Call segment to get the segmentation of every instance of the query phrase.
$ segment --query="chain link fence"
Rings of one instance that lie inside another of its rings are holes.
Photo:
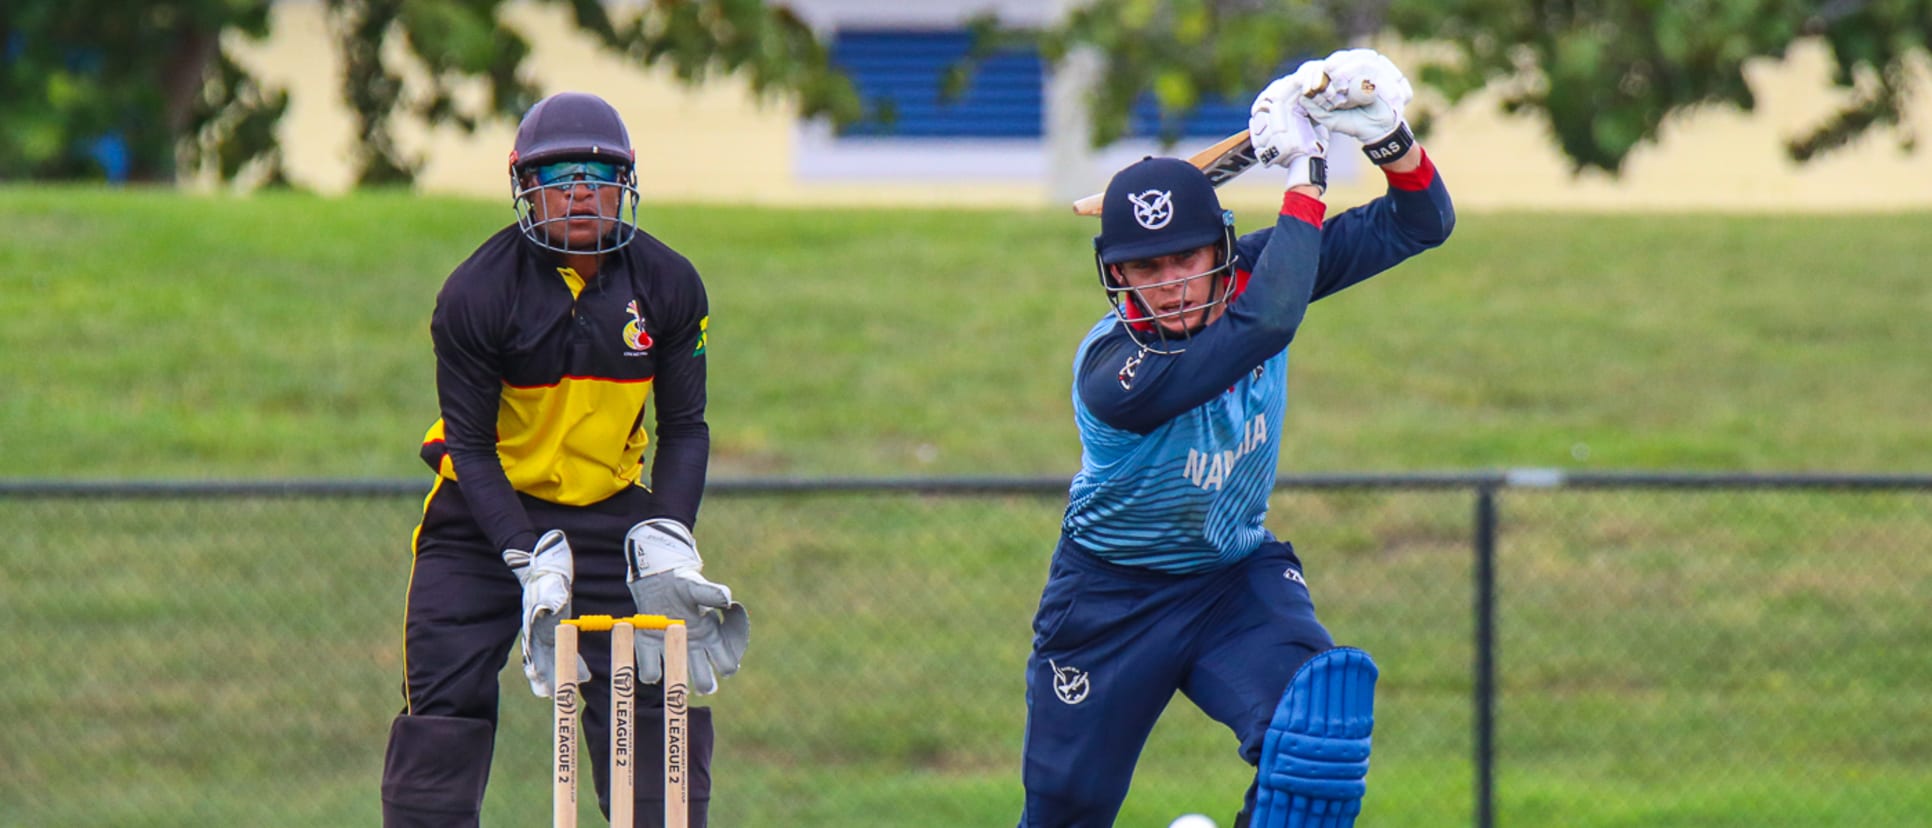
[[[1932,478],[1552,478],[1516,475],[1303,478],[1283,481],[1269,524],[1300,549],[1322,618],[1339,641],[1371,650],[1383,668],[1366,826],[1474,825],[1655,826],[1923,826],[1932,801]],[[356,826],[379,824],[377,788],[388,723],[399,708],[401,622],[410,537],[426,486],[412,483],[0,484],[1,623],[11,644],[0,683],[0,826]],[[714,826],[1010,826],[1018,815],[1024,655],[1064,496],[1064,481],[1034,481],[716,483],[698,535],[712,576],[733,586],[754,613],[754,640],[743,671],[712,698],[719,733]],[[1227,824],[1251,775],[1229,734],[1179,700],[1150,740],[1119,825],[1160,827],[1182,812],[1205,812]],[[548,820],[549,709],[509,667],[485,823],[540,826]]]

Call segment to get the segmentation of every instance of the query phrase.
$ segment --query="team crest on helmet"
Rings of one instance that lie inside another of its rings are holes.
[[[650,349],[653,345],[654,341],[645,327],[638,302],[634,299],[629,302],[626,309],[632,318],[626,325],[623,332],[623,337],[626,344],[632,351],[642,352]]]
[[[1172,191],[1150,190],[1137,194],[1128,193],[1127,197],[1133,205],[1135,220],[1143,227],[1149,230],[1157,230],[1166,226],[1173,217]]]
[[[1074,667],[1060,668],[1050,659],[1049,665],[1053,672],[1055,693],[1062,702],[1071,705],[1076,705],[1086,698],[1090,690],[1089,674]]]

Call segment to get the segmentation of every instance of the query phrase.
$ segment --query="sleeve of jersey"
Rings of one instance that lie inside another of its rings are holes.
[[[1119,429],[1143,434],[1226,391],[1243,376],[1287,347],[1301,324],[1313,286],[1321,247],[1323,203],[1298,193],[1289,193],[1270,237],[1257,257],[1245,291],[1230,304],[1222,318],[1186,340],[1180,353],[1143,352],[1119,326],[1091,343],[1077,368],[1076,386],[1082,403],[1102,422]]]
[[[707,397],[706,349],[708,332],[708,303],[700,279],[692,271],[689,280],[694,296],[691,312],[662,353],[654,386],[657,441],[651,472],[652,489],[661,513],[652,517],[670,517],[694,528],[707,475],[710,442],[705,413]]]
[[[1389,185],[1385,195],[1335,216],[1324,229],[1320,270],[1313,298],[1319,300],[1380,273],[1421,252],[1444,243],[1454,228],[1455,215],[1448,191],[1431,160],[1424,154],[1418,169],[1399,173],[1385,171]]]
[[[532,523],[505,474],[496,449],[496,419],[502,391],[502,377],[489,322],[464,297],[441,296],[432,317],[431,332],[436,359],[437,394],[445,431],[446,449],[466,503],[485,534],[498,549],[530,549],[537,539]]]

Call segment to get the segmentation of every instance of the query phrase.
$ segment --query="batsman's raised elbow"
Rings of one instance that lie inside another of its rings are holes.
[[[1442,245],[1453,232],[1456,222],[1456,216],[1452,205],[1445,202],[1439,212],[1436,231],[1423,241],[1431,248]]]
[[[1424,243],[1430,247],[1436,247],[1446,241],[1453,231],[1456,223],[1456,216],[1453,203],[1446,189],[1438,177],[1431,187],[1437,191],[1431,200],[1434,222],[1430,232],[1425,234]]]
[[[1414,205],[1402,205],[1403,214],[1400,220],[1400,233],[1409,243],[1416,246],[1415,252],[1434,248],[1443,244],[1452,233],[1456,222],[1456,217],[1452,206],[1446,199],[1419,209]]]

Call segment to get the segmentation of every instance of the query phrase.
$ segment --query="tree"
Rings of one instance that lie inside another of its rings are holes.
[[[1420,79],[1454,99],[1496,78],[1529,79],[1504,101],[1510,110],[1542,111],[1562,148],[1576,164],[1615,172],[1634,145],[1654,139],[1664,118],[1673,112],[1705,104],[1731,104],[1750,111],[1756,102],[1743,74],[1745,62],[1761,58],[1781,59],[1800,38],[1818,37],[1831,49],[1835,83],[1848,99],[1837,113],[1786,145],[1791,157],[1802,162],[1875,128],[1894,127],[1903,148],[1913,148],[1916,140],[1900,123],[1913,89],[1909,60],[1932,49],[1932,3],[1925,0],[1698,0],[1611,3],[1559,2],[1508,3],[1495,0],[1400,0],[1389,13],[1393,29],[1411,38],[1431,37],[1453,44],[1460,63],[1428,67]]]
[[[170,178],[180,152],[216,160],[230,173],[247,160],[224,152],[221,146],[266,136],[286,105],[286,95],[259,88],[220,48],[219,39],[224,29],[259,38],[268,31],[267,2],[238,4],[214,0],[130,5],[106,0],[11,0],[0,20],[0,178],[65,178],[98,175],[94,151],[104,140],[124,149],[127,176],[139,181]],[[263,155],[274,163],[271,143]]]
[[[1505,85],[1507,109],[1540,114],[1575,165],[1615,172],[1633,147],[1653,139],[1667,115],[1705,104],[1755,105],[1742,68],[1750,59],[1782,57],[1801,38],[1817,37],[1830,47],[1843,109],[1789,144],[1791,156],[1803,161],[1873,130],[1892,130],[1903,147],[1916,143],[1901,118],[1913,91],[1910,61],[1932,47],[1932,0],[1089,0],[1046,31],[1014,31],[980,20],[980,54],[1018,41],[1056,62],[1081,49],[1098,53],[1107,65],[1094,92],[1094,139],[1103,144],[1124,133],[1131,104],[1150,92],[1168,116],[1184,113],[1211,95],[1242,99],[1298,57],[1316,56],[1377,31],[1444,47],[1444,59],[1411,68],[1414,80],[1454,101],[1493,82]],[[118,148],[132,180],[171,180],[179,169],[210,169],[228,179],[253,166],[272,182],[282,177],[274,130],[289,100],[249,75],[222,44],[223,37],[265,37],[271,24],[269,0],[168,0],[137,4],[107,0],[7,0],[0,15],[0,179],[98,177],[103,147]],[[488,119],[515,118],[538,94],[519,74],[530,46],[502,17],[503,0],[324,0],[346,68],[342,89],[358,120],[359,183],[408,182],[419,166],[393,139],[392,120],[403,116],[470,129]],[[567,9],[582,32],[641,66],[662,66],[690,85],[728,74],[744,78],[759,96],[788,96],[802,115],[850,123],[864,106],[812,30],[785,6],[750,0],[651,0],[619,20],[598,0],[534,0]],[[428,70],[427,90],[407,91],[383,44],[398,43]],[[489,99],[478,111],[463,110],[453,92],[460,82],[485,80]],[[970,82],[971,61],[956,71],[956,83]]]
[[[1669,114],[1714,102],[1751,109],[1755,102],[1742,71],[1747,60],[1778,59],[1799,39],[1816,36],[1829,46],[1846,102],[1840,112],[1788,143],[1790,155],[1801,162],[1874,129],[1892,128],[1908,150],[1916,143],[1900,119],[1913,90],[1909,60],[1932,49],[1932,0],[1625,0],[1365,0],[1092,0],[1046,31],[1018,31],[980,20],[982,48],[1030,42],[1056,63],[1077,49],[1093,49],[1107,62],[1094,96],[1094,142],[1103,144],[1121,135],[1130,103],[1150,91],[1165,113],[1186,112],[1208,94],[1235,98],[1254,93],[1296,56],[1317,56],[1380,29],[1407,41],[1445,46],[1446,55],[1410,69],[1413,81],[1441,92],[1451,103],[1493,82],[1505,85],[1505,109],[1538,113],[1548,121],[1561,149],[1578,168],[1593,167],[1615,173],[1634,146],[1653,139]]]
[[[347,62],[343,90],[359,121],[361,184],[410,181],[421,162],[404,156],[395,144],[388,124],[399,113],[413,114],[432,124],[454,124],[467,131],[488,117],[515,118],[536,101],[539,92],[517,77],[530,46],[501,16],[502,0],[326,0],[338,22],[338,45]],[[651,0],[636,17],[614,21],[600,0],[546,0],[567,8],[579,30],[640,66],[665,66],[683,83],[697,86],[718,75],[740,75],[758,96],[791,96],[804,117],[826,116],[841,122],[855,121],[862,109],[850,81],[831,65],[828,51],[808,26],[787,8],[750,0]],[[382,59],[382,43],[399,33],[429,69],[429,89],[418,101],[404,101],[402,79]],[[485,112],[463,112],[452,95],[456,82],[476,78],[487,79],[491,100]]]
[[[0,178],[73,178],[99,175],[93,142],[108,135],[128,147],[130,179],[169,180],[180,169],[211,168],[226,179],[259,164],[273,182],[282,168],[273,129],[287,106],[286,92],[265,87],[246,72],[220,43],[224,33],[259,38],[269,34],[268,0],[173,0],[132,5],[111,0],[9,0],[0,23]],[[506,0],[324,0],[345,68],[342,90],[358,122],[357,180],[365,185],[408,182],[421,164],[398,148],[390,128],[395,118],[408,115],[469,130],[488,119],[516,117],[537,99],[538,91],[519,76],[530,46],[500,15]],[[752,0],[651,0],[629,18],[613,19],[599,0],[538,0],[566,8],[581,31],[641,66],[666,66],[682,82],[697,85],[719,75],[739,75],[761,96],[789,96],[803,115],[850,123],[862,113],[858,96],[809,27],[788,9]],[[383,47],[398,42],[427,70],[427,89],[407,90]],[[489,94],[480,111],[465,111],[453,92],[461,81],[485,81]]]
[[[1125,136],[1133,107],[1151,93],[1168,129],[1176,128],[1185,114],[1211,98],[1238,99],[1252,95],[1271,78],[1294,67],[1283,62],[1297,56],[1325,56],[1345,29],[1348,2],[1278,2],[1274,0],[1094,0],[1075,6],[1057,26],[1039,30],[1008,28],[992,15],[974,20],[974,47],[949,80],[948,92],[955,94],[967,84],[979,60],[1002,49],[1037,48],[1048,62],[1058,65],[1080,50],[1095,52],[1105,63],[1091,92],[1090,113],[1095,147],[1107,144]]]

